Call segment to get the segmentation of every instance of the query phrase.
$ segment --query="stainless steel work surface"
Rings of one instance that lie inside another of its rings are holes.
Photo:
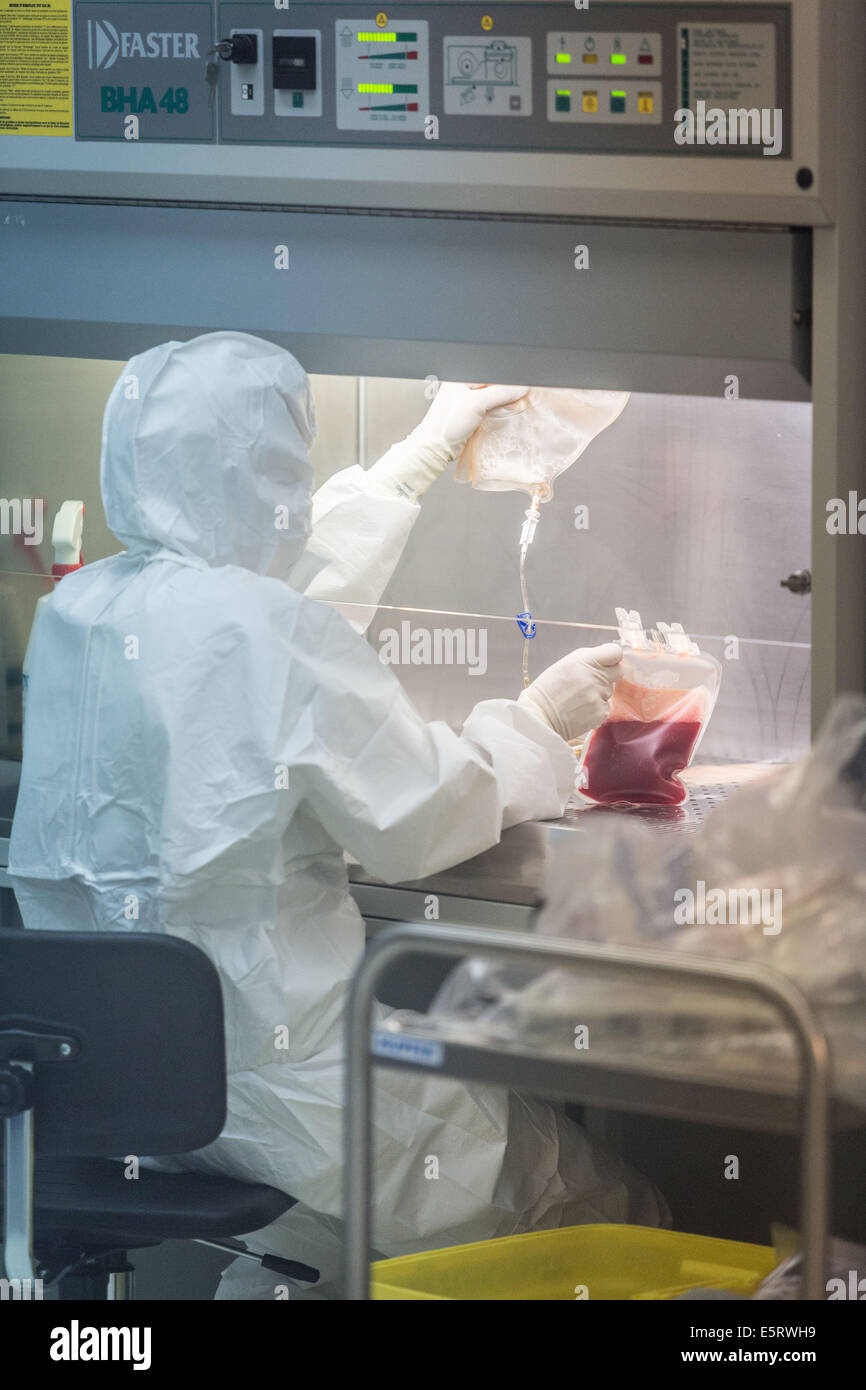
[[[688,784],[688,797],[681,807],[618,810],[571,803],[564,816],[552,821],[523,823],[505,831],[498,845],[449,869],[419,881],[385,886],[356,863],[349,863],[350,881],[365,915],[384,916],[396,921],[399,914],[387,909],[390,894],[401,894],[404,908],[416,908],[409,920],[424,916],[420,901],[432,894],[454,899],[481,900],[494,906],[532,908],[538,904],[552,847],[563,834],[581,834],[600,816],[628,816],[663,831],[693,833],[713,808],[726,800],[744,781],[751,780],[772,770],[765,765],[715,765],[694,767],[682,777]],[[511,923],[498,918],[489,925],[507,926]],[[368,888],[379,890],[367,900],[363,891]],[[416,904],[408,894],[420,895]],[[525,930],[525,921],[513,925]],[[473,920],[482,921],[473,913]]]

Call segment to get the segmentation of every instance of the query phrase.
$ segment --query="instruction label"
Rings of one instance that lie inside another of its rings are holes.
[[[776,31],[772,24],[680,24],[679,31],[681,107],[692,109],[700,99],[710,107],[771,109],[776,107]]]
[[[71,31],[70,0],[0,0],[0,134],[25,135],[71,136],[73,132]]]

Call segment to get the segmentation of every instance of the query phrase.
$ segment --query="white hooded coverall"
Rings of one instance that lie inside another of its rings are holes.
[[[229,1114],[221,1137],[201,1152],[165,1163],[272,1184],[301,1203],[249,1243],[320,1267],[325,1281],[338,1273],[341,1192],[342,1016],[347,984],[364,946],[364,924],[349,893],[343,849],[384,881],[416,880],[480,853],[517,821],[561,815],[574,775],[573,754],[552,730],[508,699],[479,703],[459,736],[442,722],[424,723],[390,670],[340,613],[283,582],[297,560],[310,593],[376,603],[419,512],[417,503],[380,493],[358,466],[335,476],[316,495],[309,546],[314,409],[306,373],[287,351],[245,334],[219,333],[152,349],[130,361],[111,394],[104,417],[100,479],[108,523],[127,550],[66,576],[47,605],[35,632],[21,786],[11,839],[10,871],[26,927],[46,929],[164,931],[197,944],[219,968],[225,1004]],[[617,1160],[597,1152],[577,1127],[547,1105],[488,1087],[386,1070],[377,1072],[374,1143],[376,1249],[387,1255],[572,1222],[610,1220],[658,1224],[665,1215],[655,1190]],[[280,1277],[239,1260],[224,1279],[222,1296],[272,1298]],[[428,1155],[438,1158],[438,1180],[424,1176]]]

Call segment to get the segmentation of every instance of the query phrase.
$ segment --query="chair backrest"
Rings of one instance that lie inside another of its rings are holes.
[[[56,932],[16,929],[0,931],[0,1061],[9,1051],[2,1036],[10,1030],[56,1031],[76,1040],[73,1059],[34,1063],[35,1148],[42,1153],[87,1156],[155,1155],[188,1152],[216,1139],[225,1121],[226,1093],[225,1050],[222,998],[217,970],[201,950],[185,941],[161,934]]]

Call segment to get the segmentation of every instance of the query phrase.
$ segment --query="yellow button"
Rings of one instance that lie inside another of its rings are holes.
[[[588,91],[583,93],[582,104],[584,112],[590,114],[598,112],[598,93],[595,91]]]
[[[640,114],[653,114],[654,108],[654,98],[652,94],[644,92],[638,94],[638,110]]]

